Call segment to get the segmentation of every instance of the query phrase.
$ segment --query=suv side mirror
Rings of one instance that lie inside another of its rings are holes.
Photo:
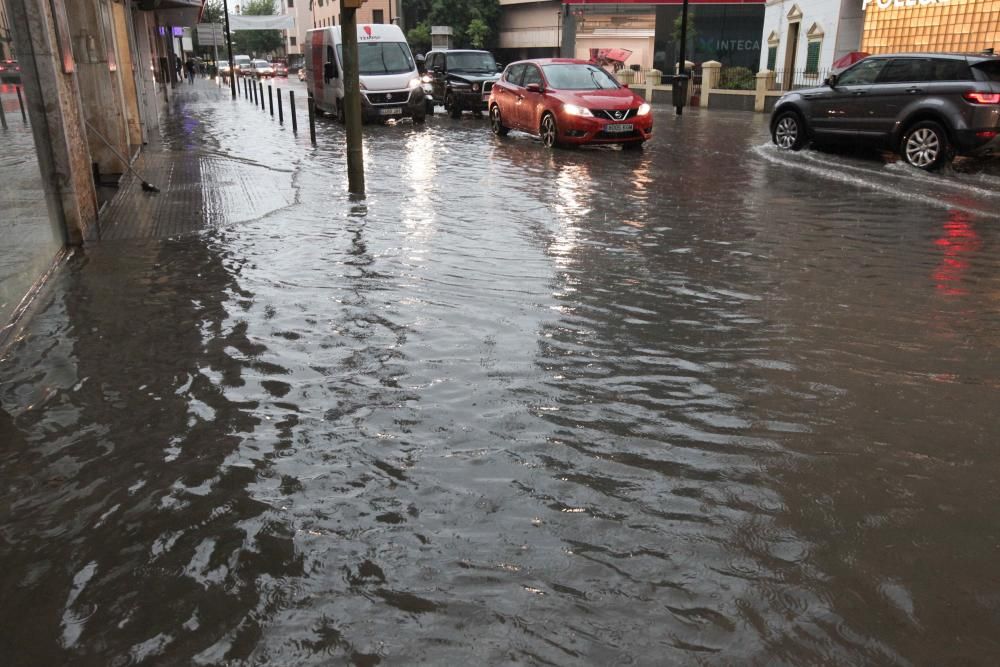
[[[839,77],[837,74],[832,74],[824,80],[824,84],[832,88],[836,87]]]
[[[440,65],[436,65],[433,69],[435,75],[441,75],[443,72],[443,67]]]
[[[526,91],[534,93],[543,93],[544,89],[541,84],[537,83],[529,83],[526,87]]]

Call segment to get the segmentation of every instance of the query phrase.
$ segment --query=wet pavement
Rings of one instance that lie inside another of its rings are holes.
[[[0,566],[0,653],[10,665],[741,664],[993,664],[1000,655],[1000,491],[996,450],[1000,291],[1000,172],[993,161],[970,161],[929,176],[865,153],[778,153],[768,145],[765,117],[742,113],[656,110],[657,137],[640,153],[609,149],[550,152],[525,135],[493,139],[484,120],[434,117],[424,126],[366,127],[369,196],[362,203],[347,198],[341,128],[322,118],[316,148],[243,100],[233,102],[202,84],[173,98],[160,165],[181,164],[176,188],[104,219],[108,235],[59,273],[25,332],[0,359]],[[182,229],[150,223],[179,200]]]

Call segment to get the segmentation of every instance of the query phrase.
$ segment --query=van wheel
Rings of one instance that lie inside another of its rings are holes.
[[[772,140],[780,149],[798,151],[804,146],[806,138],[804,125],[800,115],[794,111],[786,111],[779,116],[772,127]]]
[[[951,154],[951,149],[947,134],[942,126],[934,121],[922,121],[915,124],[906,131],[902,139],[899,152],[905,161],[915,167],[925,170],[934,170],[950,160]]]
[[[494,135],[499,136],[506,136],[511,129],[504,125],[501,117],[501,113],[498,105],[494,104],[490,110],[490,119],[491,129]]]

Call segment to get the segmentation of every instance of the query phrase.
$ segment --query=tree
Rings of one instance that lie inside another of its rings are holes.
[[[221,0],[208,0],[205,5],[201,21],[203,23],[224,23],[224,10]]]
[[[470,45],[478,49],[482,49],[486,44],[491,32],[490,28],[479,18],[474,18],[469,24],[465,32]]]
[[[234,51],[259,57],[275,52],[283,46],[284,41],[280,30],[233,30],[233,43]],[[243,5],[242,14],[256,16],[276,15],[274,0],[249,0]]]
[[[407,32],[407,40],[413,50],[420,51],[425,51],[429,49],[431,44],[431,34],[428,26],[425,22],[418,24],[413,28]]]
[[[686,59],[691,60],[694,56],[694,45],[697,33],[694,27],[695,15],[695,11],[689,11],[687,16],[686,45]],[[679,49],[681,38],[683,13],[678,13],[673,23],[672,37],[677,49],[677,56],[675,62],[679,57]]]

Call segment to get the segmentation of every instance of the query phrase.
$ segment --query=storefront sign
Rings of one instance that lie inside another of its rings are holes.
[[[870,6],[874,6],[881,10],[892,8],[923,7],[940,4],[945,4],[950,0],[862,0],[862,11],[866,10]]]

